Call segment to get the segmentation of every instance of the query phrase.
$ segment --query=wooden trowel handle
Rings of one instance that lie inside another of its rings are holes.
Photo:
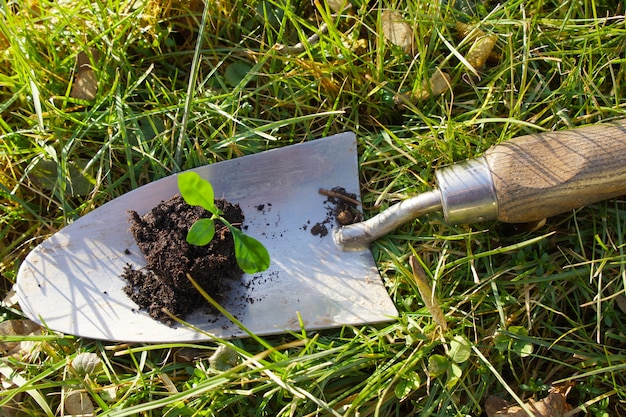
[[[400,202],[366,221],[342,227],[334,233],[335,241],[346,250],[362,250],[372,241],[395,229],[399,225],[424,214],[441,209],[447,222],[454,224],[468,224],[496,219],[504,222],[517,223],[532,222],[593,203],[626,194],[626,120],[622,121],[548,133],[542,133],[518,137],[495,146],[480,157],[463,161],[441,169],[435,172],[438,188]]]
[[[518,137],[498,145],[487,151],[484,156],[491,173],[497,204],[497,220],[513,223],[531,222],[558,214],[596,202],[626,194],[626,120],[614,123],[597,125],[570,130],[535,134]]]

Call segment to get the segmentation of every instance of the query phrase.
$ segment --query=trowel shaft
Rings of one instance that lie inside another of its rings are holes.
[[[521,223],[535,221],[603,200],[626,194],[626,119],[622,121],[554,132],[541,133],[517,137],[493,147],[485,152],[483,156],[446,167],[436,172],[437,189],[400,202],[367,221],[343,227],[335,231],[335,241],[346,249],[362,249],[371,242],[393,230],[401,224],[427,213],[442,210],[446,221],[452,224],[466,224],[489,220],[496,220],[512,223]]]

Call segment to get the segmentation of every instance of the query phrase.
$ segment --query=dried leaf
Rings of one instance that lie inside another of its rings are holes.
[[[532,411],[535,417],[562,417],[572,409],[570,405],[566,403],[566,395],[556,390],[552,390],[547,397],[536,401],[532,399],[528,400],[525,404],[528,409]],[[511,405],[506,401],[496,396],[489,396],[485,403],[485,410],[488,417],[529,417],[526,412],[519,404]]]
[[[469,41],[474,40],[479,37],[486,34],[481,30],[472,25],[466,24],[456,20],[456,28],[458,33],[458,37],[463,38],[470,36]]]
[[[7,417],[16,417],[20,410],[20,404],[25,394],[26,393],[20,392],[11,397],[5,404],[0,406],[0,415]],[[0,391],[11,389],[17,386],[10,380],[3,378],[3,376],[0,372]]]
[[[4,298],[0,304],[0,306],[5,307],[13,307],[17,305],[18,304],[18,300],[17,293],[13,287],[11,290],[6,293]]]
[[[70,391],[65,398],[65,413],[75,415],[91,415],[94,411],[94,407],[92,402],[88,394],[84,392],[80,391]]]
[[[37,324],[29,320],[8,320],[0,323],[0,337],[5,336],[28,336],[40,331],[41,327]],[[8,355],[20,357],[29,353],[33,347],[33,341],[23,341],[21,342],[0,342],[0,353],[4,352]]]
[[[23,387],[23,392],[28,394],[39,406],[42,414],[50,416],[55,415],[50,408],[48,402],[49,400],[37,389],[32,387],[32,380],[25,378],[25,371],[23,372],[19,371],[5,363],[5,361],[0,361],[0,378],[2,381],[2,387],[11,387],[15,386],[19,387]],[[14,396],[14,399],[20,397]],[[4,413],[4,409],[0,408]]]
[[[617,296],[616,294],[615,300],[618,307],[622,312],[626,314],[626,296],[625,296],[622,294],[618,294]]]
[[[474,70],[478,70],[482,68],[492,53],[494,47],[497,40],[497,35],[487,35],[480,29],[470,25],[457,21],[456,24],[457,31],[460,37],[465,38],[469,41],[473,41],[473,43],[465,57],[468,63],[472,66]]]
[[[327,33],[328,27],[326,23],[323,23],[319,28],[317,32],[308,37],[305,43],[299,42],[293,46],[282,44],[275,44],[273,48],[280,53],[286,55],[295,55],[301,53],[305,50],[307,46],[310,47],[316,44],[319,40],[321,35]]]
[[[384,11],[381,16],[381,24],[384,37],[392,43],[402,48],[407,53],[412,53],[413,47],[413,29],[407,22],[403,20],[401,14],[396,11]]]
[[[41,8],[40,1],[38,0],[26,0],[24,6],[22,6],[22,7],[26,6],[24,11],[27,11],[30,15],[35,16],[40,16],[41,14]]]
[[[97,93],[98,85],[97,79],[94,71],[90,68],[82,70],[79,70],[75,78],[70,95],[73,98],[90,101],[95,99]]]
[[[196,348],[183,347],[179,349],[174,353],[174,357],[177,362],[184,363],[192,363],[197,360],[201,355],[201,350]]]
[[[417,91],[411,94],[400,94],[395,97],[394,98],[395,103],[399,105],[408,102],[414,102],[426,99],[432,96],[433,97],[440,95],[451,88],[451,79],[449,75],[437,68],[435,72],[428,80],[423,80],[421,88]]]
[[[20,410],[20,404],[24,396],[24,393],[18,393],[8,400],[4,405],[0,406],[0,415],[7,417],[17,417]],[[4,386],[2,387],[6,389],[12,386],[8,386],[5,388]]]
[[[431,96],[437,96],[441,94],[449,89],[451,85],[451,80],[450,76],[446,73],[441,71],[440,69],[436,69],[435,73],[431,76],[429,80],[422,83],[422,89],[417,94],[417,99],[420,100],[427,98]]]
[[[95,72],[92,67],[89,57],[83,50],[77,55],[77,66],[78,70],[70,93],[71,97],[84,100],[93,100],[96,96],[98,88],[98,81]],[[99,53],[92,49],[91,52],[94,61],[97,61],[99,57]]]
[[[106,402],[108,403],[112,403],[117,400],[117,393],[118,389],[115,385],[104,388],[102,388],[99,392],[100,398]]]
[[[488,417],[492,417],[501,416],[507,414],[500,414],[501,411],[506,413],[506,409],[510,406],[508,402],[502,398],[494,395],[490,395],[485,401],[484,407],[486,413]]]
[[[347,8],[351,7],[350,1],[346,0],[326,0],[326,2],[331,11],[338,13]]]
[[[427,276],[424,270],[417,260],[415,256],[410,256],[409,261],[411,267],[413,271],[413,275],[417,285],[418,289],[426,307],[427,308],[436,324],[440,327],[442,334],[447,330],[447,323],[445,317],[436,297],[432,290]]]
[[[466,55],[465,58],[472,67],[477,70],[482,68],[486,62],[490,55],[494,47],[497,40],[497,35],[485,35],[475,40],[472,46]]]

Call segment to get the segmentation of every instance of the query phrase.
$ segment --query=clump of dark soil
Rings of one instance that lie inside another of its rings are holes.
[[[168,324],[172,319],[162,310],[165,309],[175,316],[183,318],[189,313],[201,307],[205,307],[210,311],[210,306],[187,278],[187,273],[210,295],[219,302],[223,299],[227,286],[224,282],[224,278],[239,279],[243,273],[236,263],[233,239],[230,230],[218,221],[215,222],[215,236],[209,244],[204,246],[192,245],[186,242],[186,236],[189,229],[198,219],[212,216],[202,207],[189,205],[178,195],[158,205],[142,217],[134,211],[130,211],[130,230],[146,260],[146,267],[138,270],[129,265],[122,274],[128,283],[124,290],[129,297],[154,318]],[[223,217],[233,225],[241,225],[244,217],[239,205],[234,205],[222,199],[215,199],[215,205],[224,213]]]
[[[328,227],[325,225],[329,222],[325,221],[316,223],[311,229],[311,234],[315,236],[323,237],[327,235],[328,233]]]
[[[320,189],[320,193],[328,197],[326,201],[327,215],[324,220],[313,225],[310,230],[311,234],[321,237],[325,236],[329,233],[328,226],[335,221],[337,225],[342,226],[351,224],[362,221],[362,214],[358,209],[359,203],[356,194],[347,192],[343,187],[335,187],[330,190]]]
[[[336,187],[331,190],[332,193],[327,200],[327,202],[334,206],[334,213],[337,221],[341,226],[352,224],[363,220],[362,214],[357,208],[360,203],[357,200],[356,194],[347,192],[343,187]]]

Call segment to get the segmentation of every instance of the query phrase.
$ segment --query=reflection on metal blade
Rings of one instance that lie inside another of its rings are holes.
[[[397,312],[382,282],[370,251],[344,252],[333,242],[332,233],[322,237],[311,234],[310,227],[326,218],[325,197],[318,193],[319,188],[343,187],[349,192],[359,194],[356,140],[352,132],[200,167],[194,170],[212,183],[216,196],[240,204],[246,218],[246,233],[260,240],[267,248],[272,259],[271,267],[263,273],[244,275],[241,282],[230,282],[231,292],[221,305],[253,333],[263,335],[300,330],[302,322],[307,330],[390,321],[396,316]],[[61,230],[32,251],[23,263],[18,274],[17,289],[20,305],[28,316],[54,330],[90,338],[134,342],[162,342],[207,340],[214,336],[222,338],[243,337],[246,333],[223,316],[217,316],[199,310],[184,319],[201,331],[180,325],[171,327],[154,320],[136,306],[123,292],[125,282],[121,277],[122,270],[129,263],[138,268],[146,264],[129,231],[127,210],[135,210],[141,215],[178,192],[175,174],[141,187],[109,202]]]

